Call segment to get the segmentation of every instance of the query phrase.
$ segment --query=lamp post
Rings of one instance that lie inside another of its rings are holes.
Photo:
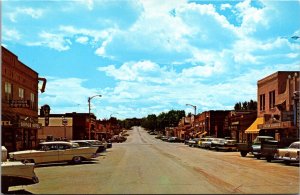
[[[64,115],[63,117],[62,115],[62,124],[64,127],[64,139],[66,139],[66,130],[67,120]]]
[[[112,118],[112,115],[117,114],[119,113],[116,112],[111,114],[110,113],[110,118]]]
[[[192,106],[194,109],[194,114],[196,117],[196,114],[197,106],[189,104],[186,104],[186,106]]]
[[[90,115],[91,113],[91,109],[90,105],[91,99],[94,99],[92,98],[99,96],[97,97],[101,97],[103,96],[99,94],[97,95],[96,95],[89,97],[88,98],[89,113],[88,118],[89,116],[89,124],[88,128],[89,132],[89,139],[91,139],[91,119]]]

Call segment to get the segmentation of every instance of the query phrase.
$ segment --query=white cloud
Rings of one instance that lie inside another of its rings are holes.
[[[6,41],[17,41],[21,40],[22,36],[20,32],[18,30],[14,29],[9,29],[5,27],[4,26],[2,33],[3,33],[2,35],[2,39]]]
[[[87,43],[89,40],[89,38],[85,36],[81,36],[83,37],[78,37],[76,40],[76,42],[83,44],[87,44]]]
[[[30,46],[46,46],[53,49],[60,51],[65,51],[70,49],[71,41],[67,39],[64,39],[64,36],[60,34],[56,34],[45,32],[41,32],[39,35],[39,37],[43,40],[41,41],[31,42],[27,42],[27,45]]]
[[[228,4],[221,4],[221,5],[220,9],[223,10],[230,9],[233,7],[231,5],[227,3]]]
[[[15,11],[8,14],[9,19],[13,22],[17,22],[17,17],[21,17],[23,15],[27,15],[33,18],[34,19],[38,19],[44,14],[44,10],[40,9],[36,9],[29,7],[18,7],[14,10]]]

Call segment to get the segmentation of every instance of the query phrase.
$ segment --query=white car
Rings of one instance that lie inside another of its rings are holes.
[[[2,182],[1,185],[1,189],[2,193],[7,193],[10,186],[14,186],[25,185],[35,184],[39,182],[39,180],[34,171],[34,164],[32,163],[24,163],[19,161],[13,162],[11,162],[7,161],[6,156],[7,156],[7,152],[6,148],[2,145],[2,151],[1,172],[1,178]]]
[[[41,163],[61,162],[63,161],[76,163],[80,163],[82,160],[86,160],[97,157],[96,150],[97,152],[98,147],[81,147],[76,143],[67,142],[63,141],[55,141],[51,142],[44,142],[40,143],[37,150],[31,150],[11,152],[9,154],[9,161],[15,161],[30,162],[38,164]]]
[[[299,162],[300,143],[300,141],[296,141],[298,142],[294,142],[287,148],[277,149],[277,150],[274,156],[274,159],[282,160],[286,163],[284,164],[288,164],[292,162]]]

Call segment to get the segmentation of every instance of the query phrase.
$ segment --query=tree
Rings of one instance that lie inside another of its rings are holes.
[[[237,102],[234,107],[235,112],[236,111],[241,110],[241,102]]]
[[[241,102],[237,102],[234,107],[235,112],[236,111],[245,110],[257,110],[257,102],[252,100],[252,98],[250,101],[246,101],[242,103]]]

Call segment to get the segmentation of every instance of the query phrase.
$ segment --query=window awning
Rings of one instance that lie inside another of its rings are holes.
[[[259,133],[260,129],[258,129],[258,125],[263,124],[264,122],[264,118],[262,117],[258,117],[260,118],[256,118],[256,120],[249,126],[251,127],[248,127],[245,131],[245,133]]]

